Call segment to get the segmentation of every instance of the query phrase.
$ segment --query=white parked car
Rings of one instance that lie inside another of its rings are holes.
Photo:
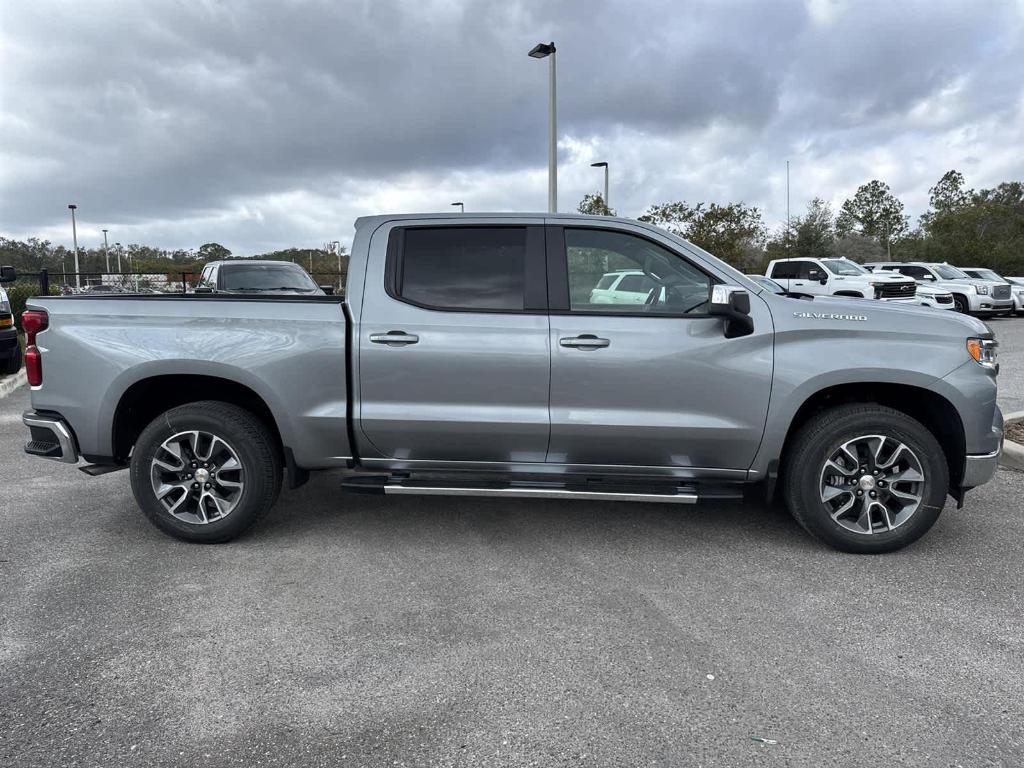
[[[853,261],[843,258],[796,258],[770,261],[765,274],[782,285],[787,291],[817,295],[875,299],[913,304],[916,300],[917,285],[914,280],[898,275],[885,275],[872,272]]]
[[[1024,314],[1024,277],[1008,277],[1004,278],[1011,284],[1011,289],[1014,297],[1015,311],[1018,315]]]
[[[657,283],[638,269],[624,269],[604,274],[591,292],[589,300],[591,304],[643,304],[648,300],[651,290],[657,287]]]
[[[952,293],[956,310],[961,312],[979,315],[993,315],[1013,310],[1013,300],[1009,284],[1004,281],[994,281],[972,277],[960,269],[945,263],[911,262],[883,262],[865,265],[879,272],[896,272]]]
[[[1011,297],[1013,300],[1013,309],[1016,314],[1020,314],[1024,313],[1024,282],[1017,283],[1016,280],[1022,280],[1019,278],[1006,278],[999,275],[991,269],[983,268],[975,268],[963,267],[962,270],[971,277],[989,281],[1005,283],[1010,286]]]

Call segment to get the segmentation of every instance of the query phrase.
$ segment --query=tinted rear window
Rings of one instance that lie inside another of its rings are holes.
[[[455,228],[412,228],[405,231],[401,266],[396,287],[401,297],[417,304],[442,309],[523,311],[524,307],[525,279],[526,227],[459,227]]]

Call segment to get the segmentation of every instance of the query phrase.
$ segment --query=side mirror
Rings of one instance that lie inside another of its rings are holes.
[[[0,284],[5,283],[10,283],[15,281],[17,277],[15,268],[10,266],[0,267]]]
[[[725,318],[725,338],[733,338],[751,334],[754,329],[753,321],[750,315],[750,297],[746,290],[737,286],[723,285],[714,285],[712,289],[711,298],[708,305],[708,314]]]
[[[320,289],[327,295],[334,295],[335,289],[333,285],[319,285]]]

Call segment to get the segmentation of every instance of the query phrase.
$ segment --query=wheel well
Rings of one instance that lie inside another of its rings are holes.
[[[864,298],[863,293],[855,291],[838,291],[833,294],[835,296],[842,296],[858,298]]]
[[[955,489],[959,487],[962,476],[966,445],[963,424],[954,406],[939,394],[916,386],[886,383],[856,383],[833,386],[820,391],[808,398],[797,411],[788,429],[782,452],[784,458],[787,454],[793,437],[805,423],[822,410],[851,403],[877,403],[902,412],[922,423],[935,437],[943,449],[948,466],[951,488]]]
[[[113,423],[113,458],[120,463],[126,461],[136,440],[146,426],[161,413],[178,406],[202,400],[218,400],[234,404],[251,412],[264,422],[274,436],[279,447],[283,451],[282,440],[275,420],[269,408],[260,396],[251,389],[234,381],[217,377],[200,375],[161,375],[136,382],[123,394],[115,411]]]

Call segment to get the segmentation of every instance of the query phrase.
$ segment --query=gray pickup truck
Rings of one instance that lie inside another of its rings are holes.
[[[842,551],[871,553],[897,549],[919,538],[935,523],[949,493],[957,500],[993,476],[1001,447],[1003,418],[996,403],[996,345],[987,326],[974,318],[870,301],[802,298],[773,294],[698,247],[655,227],[627,219],[542,214],[376,216],[357,220],[345,297],[210,294],[39,298],[30,300],[24,319],[32,408],[23,418],[31,433],[26,452],[74,464],[93,475],[127,467],[137,504],[159,529],[190,542],[222,542],[240,535],[274,504],[283,481],[296,488],[312,470],[338,469],[341,489],[362,493],[616,500],[675,503],[780,495],[804,529]],[[635,277],[647,297],[599,288],[620,271]]]

